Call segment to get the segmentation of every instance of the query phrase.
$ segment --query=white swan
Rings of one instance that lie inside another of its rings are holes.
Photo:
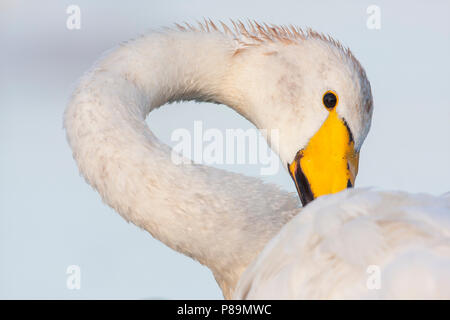
[[[223,24],[222,32],[210,20],[196,28],[187,25],[163,32],[155,32],[125,44],[111,52],[83,77],[65,113],[65,126],[74,157],[84,177],[98,191],[104,200],[127,220],[143,228],[168,246],[197,260],[211,269],[226,298],[450,297],[449,198],[377,192],[368,190],[350,190],[316,200],[301,210],[295,197],[257,179],[195,164],[174,165],[171,160],[171,150],[155,137],[144,122],[149,111],[169,102],[184,100],[210,101],[228,105],[260,128],[279,130],[279,144],[268,141],[291,173],[302,201],[305,205],[319,196],[340,191],[353,184],[358,168],[358,153],[369,129],[372,112],[371,89],[363,69],[350,52],[333,39],[312,31],[303,32],[298,28],[236,23],[233,31]],[[381,270],[381,289],[370,292],[366,285],[368,265],[377,265]],[[417,280],[419,291],[408,290],[411,276]]]

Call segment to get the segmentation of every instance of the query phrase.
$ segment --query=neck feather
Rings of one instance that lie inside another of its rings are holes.
[[[122,215],[125,219],[150,232],[153,236],[172,248],[197,260],[212,270],[226,297],[230,297],[240,275],[265,245],[292,216],[298,206],[297,199],[271,185],[263,184],[259,179],[247,177],[204,166],[191,164],[176,165],[171,162],[171,150],[155,137],[144,121],[151,110],[169,102],[180,100],[213,101],[231,106],[239,104],[227,76],[235,48],[233,42],[223,35],[211,33],[170,32],[152,34],[117,48],[97,64],[81,81],[70,102],[65,115],[65,124],[68,140],[79,168],[88,183],[98,190],[104,201]]]

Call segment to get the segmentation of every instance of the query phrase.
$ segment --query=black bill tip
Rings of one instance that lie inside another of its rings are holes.
[[[349,180],[351,179],[348,179],[347,184],[347,188],[353,188],[353,185],[351,181]]]
[[[314,200],[314,196],[311,190],[310,184],[309,183],[299,164],[298,164],[295,170],[294,176],[289,170],[291,176],[295,183],[297,191],[301,200],[303,206],[305,206],[310,202]],[[289,163],[288,166],[289,168]]]

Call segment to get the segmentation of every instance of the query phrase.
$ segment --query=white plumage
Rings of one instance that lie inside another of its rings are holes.
[[[370,85],[362,68],[350,52],[333,39],[311,31],[305,32],[293,27],[263,26],[253,22],[246,28],[238,22],[233,33],[225,26],[223,33],[210,21],[196,29],[189,26],[163,32],[155,32],[127,43],[112,51],[81,79],[65,113],[65,126],[74,157],[83,176],[100,194],[103,200],[128,220],[139,226],[170,247],[197,260],[211,269],[226,298],[254,298],[330,298],[449,297],[449,198],[360,190],[351,190],[319,198],[302,210],[296,197],[260,180],[192,163],[177,165],[171,162],[171,150],[156,138],[145,123],[145,118],[150,111],[168,102],[184,100],[209,101],[226,104],[254,123],[260,129],[279,129],[279,143],[268,141],[286,165],[321,126],[329,114],[322,104],[323,93],[330,89],[340,92],[337,111],[353,134],[355,148],[359,151],[370,127],[372,100]],[[381,289],[369,291],[365,286],[369,264],[381,267]],[[419,279],[412,286],[411,277]]]
[[[312,202],[287,224],[282,229],[266,246],[259,256],[244,273],[240,280],[234,297],[253,299],[429,299],[450,298],[450,202],[448,198],[431,196],[424,194],[411,194],[400,192],[385,192],[366,189],[349,189],[337,194],[321,197]]]

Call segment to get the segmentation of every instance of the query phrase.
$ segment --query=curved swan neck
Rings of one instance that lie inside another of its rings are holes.
[[[74,157],[84,177],[100,194],[103,200],[126,219],[143,228],[170,247],[195,259],[209,267],[213,272],[226,297],[230,297],[233,289],[242,272],[267,242],[292,216],[298,202],[273,186],[262,184],[260,180],[226,172],[208,167],[190,164],[176,165],[172,163],[170,149],[159,141],[147,127],[145,117],[151,110],[168,102],[179,100],[196,100],[222,102],[233,106],[233,90],[226,79],[233,48],[231,41],[218,34],[194,34],[185,32],[154,33],[122,46],[112,52],[96,65],[81,81],[65,113],[65,126]]]

